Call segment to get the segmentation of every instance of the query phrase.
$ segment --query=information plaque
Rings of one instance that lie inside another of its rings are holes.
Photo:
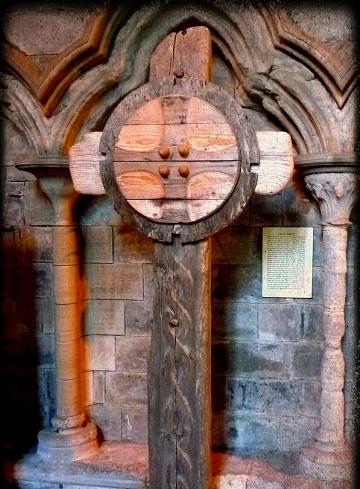
[[[307,227],[264,227],[263,232],[262,265],[262,297],[312,298],[312,272],[313,250],[313,228]]]

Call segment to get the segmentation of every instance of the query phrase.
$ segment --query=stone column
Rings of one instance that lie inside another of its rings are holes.
[[[345,416],[343,387],[344,387],[345,364],[341,344],[345,331],[345,306],[347,261],[346,254],[349,217],[356,199],[356,189],[359,178],[356,172],[344,173],[338,172],[324,172],[305,174],[305,184],[319,204],[323,223],[322,244],[323,267],[322,278],[323,330],[325,343],[321,371],[321,404],[320,408],[321,424],[315,443],[311,446],[304,448],[300,456],[300,469],[304,472],[324,480],[351,480],[353,476],[353,467],[352,452],[345,440],[344,427]]]
[[[17,165],[19,169],[30,171],[36,175],[42,189],[53,204],[55,217],[53,228],[53,264],[55,327],[55,366],[56,388],[56,413],[51,422],[51,428],[42,430],[38,435],[38,447],[37,452],[40,457],[47,460],[65,462],[80,459],[93,453],[98,448],[96,427],[93,422],[86,419],[83,410],[79,372],[80,368],[80,323],[78,311],[79,288],[79,256],[77,227],[74,217],[74,206],[79,195],[74,189],[70,175],[67,160],[58,159],[53,161],[46,160],[42,164],[34,165]]]

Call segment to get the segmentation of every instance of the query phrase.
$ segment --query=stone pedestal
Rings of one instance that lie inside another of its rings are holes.
[[[53,255],[55,330],[55,373],[56,395],[56,413],[51,422],[52,427],[42,430],[38,435],[38,455],[45,460],[62,462],[73,461],[90,455],[98,449],[96,425],[86,418],[83,409],[81,388],[79,376],[81,352],[80,347],[80,338],[81,334],[78,310],[79,293],[81,289],[79,285],[79,252],[77,228],[74,217],[74,207],[78,196],[73,187],[68,167],[68,161],[64,159],[46,160],[32,164],[24,163],[17,165],[20,169],[28,171],[36,175],[42,189],[54,206],[55,220],[53,227]]]
[[[323,263],[323,274],[322,278],[323,288],[323,331],[325,341],[321,372],[321,404],[320,408],[321,424],[314,443],[310,446],[303,449],[300,458],[300,469],[305,473],[329,481],[351,480],[353,476],[353,456],[351,448],[346,442],[344,432],[345,411],[343,390],[344,386],[345,365],[342,349],[341,342],[345,332],[345,309],[347,261],[346,254],[349,217],[356,199],[356,188],[359,178],[355,171],[342,172],[338,166],[336,171],[323,166],[315,170],[305,172],[305,184],[319,204],[323,223],[322,245]]]

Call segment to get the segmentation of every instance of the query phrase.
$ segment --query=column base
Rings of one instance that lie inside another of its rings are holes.
[[[97,429],[94,423],[89,420],[84,426],[65,430],[58,430],[54,428],[45,429],[39,432],[38,437],[38,442],[37,453],[41,459],[50,461],[65,462],[69,462],[81,459],[89,456],[96,452],[98,448],[97,433]]]
[[[331,447],[319,442],[315,442],[313,445],[303,448],[301,451],[299,459],[299,466],[300,472],[325,481],[350,481],[354,479],[354,459],[353,452],[349,446],[345,445],[338,447],[331,446]]]

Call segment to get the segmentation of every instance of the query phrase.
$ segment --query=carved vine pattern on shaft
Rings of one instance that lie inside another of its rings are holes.
[[[192,489],[191,480],[194,468],[189,455],[191,451],[191,441],[195,419],[193,409],[189,402],[186,390],[189,381],[194,379],[194,367],[191,352],[188,345],[191,337],[192,320],[188,310],[187,295],[186,291],[194,290],[194,278],[191,270],[182,263],[179,255],[175,254],[171,268],[163,263],[157,263],[156,272],[159,293],[157,299],[160,306],[160,317],[162,336],[164,347],[161,363],[161,376],[164,387],[165,395],[160,407],[161,411],[159,418],[164,430],[161,434],[167,441],[170,448],[169,452],[165,454],[166,474],[176,474],[176,487],[180,489]]]

